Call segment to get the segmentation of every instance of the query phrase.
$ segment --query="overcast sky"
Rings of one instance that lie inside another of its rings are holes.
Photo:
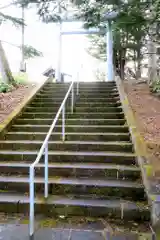
[[[42,72],[50,66],[56,66],[58,44],[57,39],[57,27],[53,24],[45,24],[41,22],[36,14],[36,9],[31,9],[26,11],[25,15],[25,19],[27,24],[25,31],[25,44],[31,45],[39,50],[43,52],[44,57],[40,59],[35,58],[28,62],[28,72],[34,76]],[[74,69],[79,67],[82,62],[83,64],[83,70],[82,77],[90,81],[93,77],[93,71],[97,65],[97,61],[88,55],[85,50],[87,48],[88,42],[86,36],[80,35],[71,35],[69,36],[63,36],[63,42],[62,67],[63,71],[72,74]],[[12,25],[8,24],[3,24],[0,29],[0,39],[6,41],[16,44],[21,45],[21,29],[15,29]],[[6,43],[3,44],[7,55],[13,72],[17,72],[19,68],[20,64],[21,56],[20,52],[17,48],[10,45]],[[21,17],[21,9],[14,7],[9,7],[3,10],[4,13],[9,14],[16,17]],[[69,30],[73,30],[81,27],[81,23],[65,23],[62,29]],[[10,2],[9,0],[0,0],[0,7]]]

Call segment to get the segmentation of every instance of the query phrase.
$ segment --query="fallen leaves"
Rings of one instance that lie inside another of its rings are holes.
[[[137,125],[140,133],[146,142],[148,148],[148,152],[149,152],[151,157],[150,160],[156,173],[156,177],[160,176],[160,99],[154,96],[150,93],[148,85],[145,83],[138,85],[140,84],[128,83],[130,82],[125,82],[125,92],[126,92],[128,96],[129,102],[134,113],[137,121]]]
[[[12,92],[4,93],[0,93],[0,122],[3,122],[8,115],[19,105],[24,98],[26,96],[30,93],[33,88],[33,86],[31,85],[20,85],[16,90],[15,88]]]

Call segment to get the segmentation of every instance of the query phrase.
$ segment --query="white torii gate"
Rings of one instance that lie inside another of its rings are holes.
[[[113,57],[113,37],[112,35],[111,22],[108,20],[113,18],[109,17],[107,17],[108,21],[106,33],[105,31],[99,31],[99,29],[91,29],[85,30],[87,29],[82,30],[72,31],[62,31],[62,25],[60,22],[59,27],[60,29],[58,38],[59,42],[58,53],[58,57],[56,73],[56,81],[59,82],[61,81],[61,64],[62,58],[61,60],[62,50],[62,36],[65,35],[73,35],[78,34],[82,35],[87,34],[95,34],[106,35],[106,55],[107,59],[106,66],[106,81],[112,81],[114,80],[114,76]]]

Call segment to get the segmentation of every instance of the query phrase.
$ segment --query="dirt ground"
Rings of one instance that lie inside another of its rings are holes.
[[[128,96],[129,101],[136,118],[137,126],[147,145],[147,148],[150,155],[150,160],[153,166],[155,173],[157,177],[160,177],[160,97],[159,99],[152,94],[150,93],[148,85],[145,83],[137,84],[126,82],[125,83],[125,90]]]
[[[22,102],[25,96],[27,96],[32,90],[35,86],[34,84],[30,84],[28,85],[21,85],[17,88],[10,92],[6,93],[0,93],[0,123],[3,122],[6,117]]]

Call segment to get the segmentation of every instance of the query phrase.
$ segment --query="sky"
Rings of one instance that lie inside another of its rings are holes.
[[[31,77],[32,78],[38,78],[44,70],[45,71],[49,66],[56,67],[57,65],[57,56],[58,42],[57,33],[58,29],[56,25],[52,23],[50,24],[45,24],[40,21],[36,13],[36,9],[30,9],[25,12],[25,18],[27,25],[25,29],[25,44],[31,45],[43,53],[43,58],[38,58],[32,59],[27,62],[27,70]],[[86,49],[89,43],[87,37],[84,35],[68,35],[62,37],[62,71],[69,74],[74,74],[74,71],[78,71],[78,70],[82,64],[84,66],[81,70],[81,76],[82,80],[87,81],[92,81],[95,77],[94,72],[99,62],[86,53]],[[17,29],[10,24],[6,23],[0,27],[0,39],[4,41],[10,42],[14,44],[21,45],[21,29]],[[13,72],[17,72],[19,70],[21,58],[21,54],[19,49],[6,43],[3,43],[4,48],[10,64],[11,68]],[[16,17],[21,17],[21,9],[14,7],[10,7],[2,10],[4,13],[9,14]],[[67,30],[71,31],[73,30],[80,29],[82,25],[81,23],[65,23],[63,26],[63,30]],[[10,3],[10,0],[0,0],[0,7],[9,3]]]

